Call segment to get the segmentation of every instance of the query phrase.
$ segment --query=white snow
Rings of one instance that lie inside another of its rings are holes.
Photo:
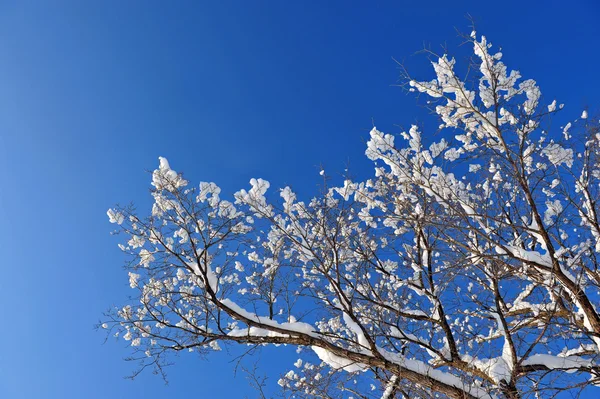
[[[381,397],[381,399],[393,399],[392,394],[393,396],[394,391],[394,387],[397,382],[398,378],[395,374],[390,379],[386,387],[386,388]]]
[[[165,189],[169,191],[172,191],[183,186],[187,185],[187,181],[186,181],[179,175],[175,171],[171,169],[169,163],[167,159],[163,157],[159,157],[159,168],[153,172],[152,179],[152,185],[156,187],[157,190],[161,190]]]
[[[335,369],[342,369],[348,372],[355,372],[364,371],[368,370],[368,366],[358,363],[346,358],[338,356],[323,348],[316,346],[311,346],[312,350],[316,353],[320,360],[327,364],[331,367]]]
[[[497,358],[490,368],[490,375],[497,381],[503,380],[510,381],[513,367],[515,360],[513,356],[508,338],[507,331],[504,329],[500,315],[494,311],[490,313],[496,320],[499,333],[504,337],[502,356],[501,358]]]
[[[542,365],[552,370],[557,369],[565,369],[569,372],[574,372],[578,369],[584,367],[591,367],[596,366],[592,361],[576,356],[570,356],[562,357],[545,354],[535,354],[522,361],[522,365]]]
[[[360,327],[357,323],[353,321],[349,314],[343,311],[343,319],[345,323],[352,332],[357,335],[357,340],[360,345],[365,348],[369,348],[369,343]]]
[[[552,143],[542,150],[542,154],[546,156],[551,163],[556,166],[560,166],[563,162],[567,167],[571,167],[573,164],[573,149],[566,149],[562,147],[558,144]]]
[[[416,373],[427,376],[436,381],[451,386],[464,390],[475,397],[481,399],[495,399],[486,390],[476,386],[465,383],[464,380],[459,377],[435,368],[421,361],[414,359],[408,359],[401,355],[392,353],[387,351],[382,348],[378,348],[379,352],[388,360]]]
[[[128,273],[129,277],[129,283],[131,288],[134,288],[138,286],[138,281],[140,278],[140,274],[130,272]]]
[[[287,331],[292,335],[295,333],[300,333],[312,336],[316,336],[316,329],[308,323],[298,322],[290,322],[280,323],[267,317],[262,317],[247,311],[231,300],[229,299],[222,299],[220,302],[225,306],[241,317],[248,319],[265,326],[265,328],[271,327]]]
[[[109,222],[111,223],[115,223],[119,225],[121,225],[124,221],[124,215],[116,210],[110,209],[106,212],[109,218]]]

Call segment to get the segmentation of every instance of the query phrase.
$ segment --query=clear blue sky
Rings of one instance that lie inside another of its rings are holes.
[[[155,1],[5,1],[0,2],[0,240],[3,255],[0,261],[0,398],[159,398],[182,395],[206,398],[241,398],[247,390],[243,377],[234,378],[226,356],[215,356],[208,362],[184,355],[170,371],[170,386],[148,372],[133,382],[122,379],[135,367],[121,359],[129,353],[123,342],[102,344],[103,336],[92,329],[105,309],[124,300],[129,290],[122,260],[105,213],[112,204],[133,201],[142,208],[148,204],[149,171],[156,166],[158,155],[166,156],[175,170],[184,171],[191,181],[217,181],[227,193],[246,186],[250,177],[264,177],[276,188],[290,183],[303,197],[315,192],[320,163],[333,175],[344,170],[347,161],[358,175],[372,172],[364,156],[364,140],[374,121],[380,129],[393,133],[423,117],[413,98],[394,86],[399,74],[392,57],[406,60],[424,77],[431,77],[425,60],[410,56],[425,43],[457,45],[455,27],[469,33],[468,12],[478,21],[478,30],[504,49],[506,63],[538,81],[546,98],[563,101],[576,117],[585,105],[597,110],[600,103],[598,68],[600,64],[600,8],[595,1],[475,1],[469,2],[441,1],[302,2],[264,1],[161,2]],[[274,362],[273,353],[264,353],[263,360]]]

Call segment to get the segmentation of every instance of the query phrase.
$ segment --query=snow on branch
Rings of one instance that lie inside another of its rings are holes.
[[[125,239],[118,245],[128,258],[127,270],[133,300],[107,314],[101,326],[130,344],[135,359],[162,372],[170,353],[183,350],[207,353],[232,344],[292,346],[299,348],[301,357],[279,381],[280,386],[303,397],[328,397],[370,389],[363,397],[519,398],[533,391],[540,398],[598,383],[600,346],[600,276],[599,272],[600,240],[600,126],[585,112],[560,128],[548,122],[563,109],[555,100],[546,105],[536,82],[509,68],[487,38],[473,34],[464,38],[471,44],[472,64],[463,65],[450,55],[429,53],[433,77],[420,80],[403,71],[404,87],[425,97],[441,123],[435,133],[414,125],[397,136],[372,128],[364,153],[376,169],[372,177],[361,182],[347,177],[330,185],[329,176],[321,192],[305,202],[289,187],[271,191],[269,181],[251,178],[249,187],[227,197],[215,183],[205,181],[193,187],[161,157],[151,179],[153,206],[146,216],[130,206],[108,209],[108,220]]]

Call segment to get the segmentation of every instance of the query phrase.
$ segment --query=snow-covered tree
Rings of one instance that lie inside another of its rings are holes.
[[[119,207],[108,211],[109,218],[127,238],[119,247],[130,256],[129,282],[136,295],[130,303],[108,315],[102,326],[128,342],[143,366],[161,368],[170,353],[181,351],[210,352],[232,344],[297,346],[299,358],[278,382],[286,393],[309,398],[503,398],[550,397],[566,390],[576,394],[600,382],[600,315],[597,308],[600,301],[600,128],[585,112],[559,130],[548,122],[563,106],[543,101],[537,84],[505,66],[486,38],[472,33],[467,39],[474,51],[466,79],[456,69],[453,57],[431,54],[435,78],[423,82],[405,74],[407,90],[423,95],[442,122],[434,138],[416,126],[396,137],[372,128],[365,155],[376,165],[373,177],[365,181],[346,180],[337,187],[326,186],[318,197],[302,202],[288,186],[271,195],[267,180],[251,179],[250,187],[225,200],[214,182],[191,185],[162,158],[152,177],[154,203],[149,217],[140,215],[131,207]]]

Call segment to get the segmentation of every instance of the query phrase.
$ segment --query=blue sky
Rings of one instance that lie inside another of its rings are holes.
[[[129,289],[121,257],[105,213],[112,204],[134,202],[142,209],[148,206],[149,174],[162,154],[191,181],[216,181],[227,193],[246,186],[250,177],[264,177],[276,188],[290,183],[304,198],[315,192],[321,163],[332,176],[349,166],[356,175],[372,173],[364,154],[364,142],[373,123],[386,132],[397,132],[427,115],[397,86],[398,70],[393,58],[406,61],[421,77],[430,78],[425,59],[411,56],[426,43],[437,49],[439,44],[458,45],[455,28],[470,32],[467,12],[477,20],[478,30],[503,48],[507,65],[538,81],[546,98],[564,102],[576,118],[586,105],[596,110],[600,99],[598,68],[600,61],[600,7],[595,1],[545,2],[436,2],[428,1],[316,2],[236,1],[208,2],[106,1],[0,1],[0,204],[2,258],[0,284],[0,398],[83,398],[128,397],[161,398],[167,395],[193,395],[206,398],[254,397],[242,376],[232,377],[233,365],[224,354],[202,361],[193,356],[181,356],[170,370],[170,386],[148,372],[133,382],[123,379],[135,366],[121,360],[129,353],[122,341],[103,344],[103,335],[92,329],[105,309],[126,299]],[[276,362],[271,351],[261,357],[267,364]]]

